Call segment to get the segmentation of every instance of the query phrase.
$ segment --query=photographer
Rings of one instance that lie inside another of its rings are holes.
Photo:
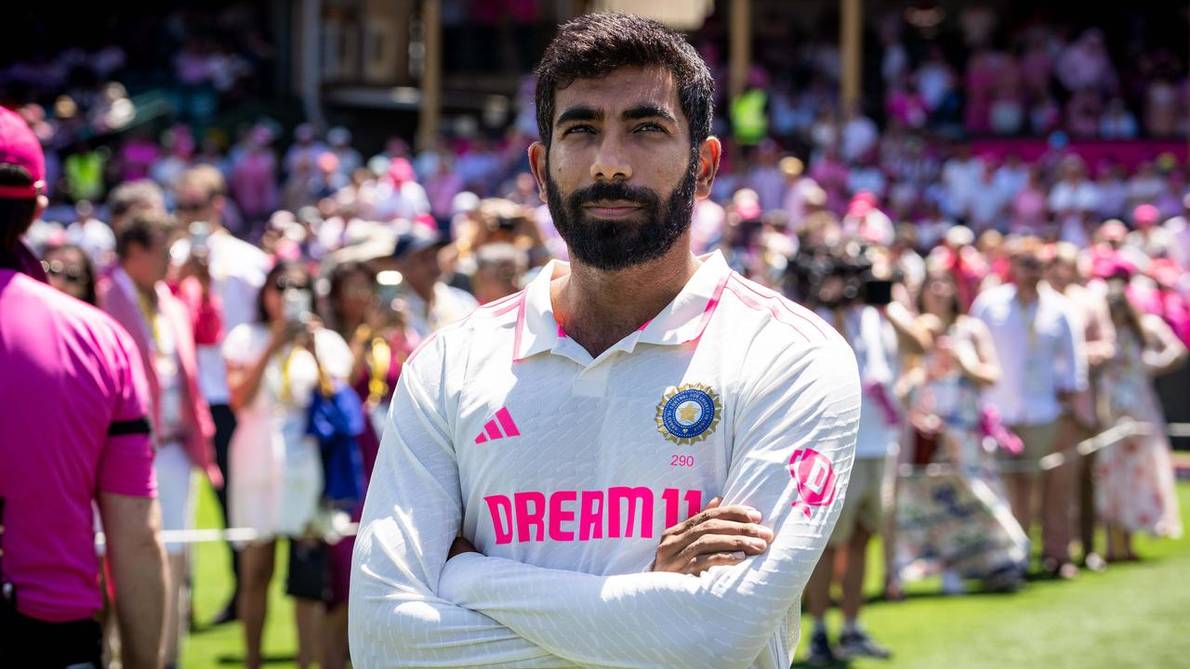
[[[873,277],[870,257],[860,245],[850,244],[838,252],[827,249],[809,249],[793,262],[799,285],[804,286],[804,298],[817,307],[817,313],[843,335],[856,354],[863,391],[857,444],[850,485],[839,520],[807,587],[807,607],[815,622],[811,643],[810,664],[821,666],[855,656],[888,657],[891,653],[871,639],[858,623],[869,540],[881,533],[886,463],[896,451],[902,430],[902,413],[892,389],[898,377],[898,351],[921,353],[929,344],[929,336],[915,326],[905,306],[893,301],[894,282]],[[837,648],[830,645],[825,624],[835,559],[839,550],[846,553],[846,571],[842,575],[844,626]]]
[[[326,555],[321,541],[308,539],[310,524],[316,517],[323,486],[322,460],[317,442],[307,435],[307,411],[316,391],[327,393],[334,382],[348,380],[354,356],[343,339],[312,315],[312,287],[310,277],[298,263],[280,263],[269,273],[259,296],[257,320],[232,329],[224,343],[231,403],[238,423],[230,448],[229,504],[232,526],[256,528],[261,537],[243,548],[241,556],[239,614],[245,625],[246,667],[259,667],[269,584],[273,573],[276,537],[290,537],[288,593],[296,598],[298,666],[307,667],[316,659],[326,587]]]
[[[229,390],[220,348],[222,333],[253,320],[258,294],[271,260],[262,250],[232,235],[224,225],[229,204],[225,196],[226,185],[222,174],[211,165],[199,165],[184,172],[175,184],[176,218],[188,235],[174,243],[171,254],[176,264],[181,264],[180,273],[170,285],[176,284],[175,293],[190,309],[195,326],[200,388],[209,405],[216,431],[214,441],[216,460],[226,485],[217,492],[225,523],[230,527],[227,497],[231,478],[228,465],[229,444],[236,427],[235,417],[229,401]],[[216,618],[216,624],[235,619],[234,593],[232,600]],[[232,550],[233,573],[238,573],[238,552]],[[215,312],[221,313],[221,328],[215,326]]]

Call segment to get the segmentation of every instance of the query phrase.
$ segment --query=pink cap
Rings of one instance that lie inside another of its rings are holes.
[[[853,198],[849,204],[848,211],[848,216],[862,217],[866,215],[876,208],[876,196],[872,193],[868,191],[859,191]]]
[[[339,166],[339,158],[332,152],[328,151],[320,154],[318,157],[316,162],[319,169],[324,172],[333,172],[337,170]]]
[[[29,185],[0,185],[0,198],[21,199],[35,198],[44,191],[45,164],[43,151],[35,134],[23,118],[11,110],[0,107],[0,164],[9,164],[24,168],[32,177],[33,183]]]
[[[390,180],[396,184],[400,184],[414,180],[415,174],[411,164],[406,158],[394,158],[390,163],[388,173]]]
[[[1150,225],[1156,222],[1159,216],[1159,212],[1155,206],[1151,204],[1140,204],[1133,211],[1133,220],[1138,225]]]
[[[1092,274],[1096,277],[1102,279],[1109,279],[1117,277],[1131,278],[1136,272],[1135,266],[1117,253],[1109,253],[1100,255],[1092,260]]]
[[[762,212],[757,193],[753,190],[749,188],[744,188],[737,191],[733,196],[732,201],[735,211],[742,221],[756,220],[761,217]]]

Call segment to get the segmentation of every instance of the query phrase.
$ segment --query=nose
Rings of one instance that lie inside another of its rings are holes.
[[[626,155],[624,143],[617,132],[604,132],[596,154],[590,169],[590,176],[597,181],[626,181],[632,177],[632,167]]]

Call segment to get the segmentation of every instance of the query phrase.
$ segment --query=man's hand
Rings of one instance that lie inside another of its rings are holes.
[[[652,570],[682,573],[696,576],[713,566],[738,564],[748,556],[764,553],[773,539],[773,531],[759,524],[762,518],[758,511],[749,507],[737,505],[720,507],[721,498],[715,498],[698,514],[666,530],[662,535]]]
[[[460,554],[470,552],[479,552],[469,540],[462,536],[458,536],[454,541],[448,554],[448,560]]]

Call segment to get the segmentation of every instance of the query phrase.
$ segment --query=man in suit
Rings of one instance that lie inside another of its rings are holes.
[[[208,405],[198,387],[198,369],[194,334],[195,326],[189,308],[171,293],[163,280],[169,268],[169,248],[174,228],[172,220],[162,213],[148,212],[135,215],[122,226],[117,236],[118,263],[97,283],[98,304],[130,333],[143,359],[150,392],[150,417],[157,449],[154,466],[158,478],[164,530],[182,530],[190,526],[193,514],[192,468],[200,468],[217,489],[223,481],[215,462],[213,446],[214,425]],[[182,586],[186,583],[185,544],[174,542],[165,545],[169,558],[165,634],[166,666],[177,662],[181,623],[188,620]]]

